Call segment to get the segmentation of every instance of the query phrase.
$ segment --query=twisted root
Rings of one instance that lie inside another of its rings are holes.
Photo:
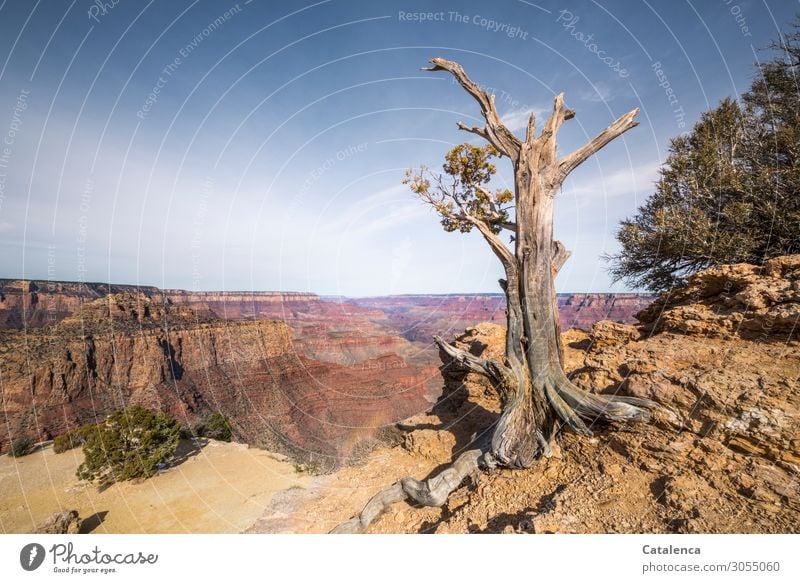
[[[582,420],[586,420],[591,422],[599,420],[615,422],[648,422],[651,415],[649,410],[659,407],[657,403],[648,399],[619,395],[609,395],[590,393],[577,387],[564,375],[563,379],[559,379],[551,386],[546,386],[546,393],[554,410],[569,428],[582,435],[592,435],[591,431]]]
[[[492,456],[481,449],[474,449],[463,452],[453,464],[438,474],[422,482],[410,477],[404,478],[372,497],[365,506],[361,513],[333,529],[331,534],[356,534],[361,533],[392,504],[409,499],[423,506],[441,507],[453,491],[457,489],[468,476],[477,481],[481,467],[494,467]]]
[[[511,466],[513,459],[504,459],[502,450],[494,451],[490,443],[475,449],[465,451],[448,468],[423,482],[410,477],[403,478],[371,498],[360,514],[334,528],[330,533],[343,534],[363,533],[390,505],[401,501],[410,500],[424,506],[441,507],[453,491],[457,489],[468,476],[477,481],[481,468],[491,468],[502,462]],[[626,396],[595,394],[584,391],[575,386],[560,370],[544,382],[545,393],[550,405],[560,420],[575,433],[588,436],[593,434],[586,422],[601,420],[616,422],[642,422],[651,419],[649,410],[658,407],[656,403],[647,399]],[[511,378],[514,372],[509,367],[495,360],[481,358],[459,349],[444,341],[439,337],[435,337],[436,344],[458,365],[467,370],[485,375],[500,392],[513,393]],[[533,434],[541,455],[549,458],[550,448],[548,441],[540,431],[536,430]],[[489,441],[485,433],[482,443]],[[521,467],[528,467],[527,460]]]

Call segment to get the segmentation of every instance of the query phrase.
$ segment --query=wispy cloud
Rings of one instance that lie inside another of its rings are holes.
[[[599,81],[594,83],[591,88],[580,93],[580,98],[584,101],[595,103],[602,103],[609,102],[615,99],[617,94],[606,82]]]
[[[526,128],[531,113],[533,112],[537,118],[541,117],[547,109],[539,107],[531,108],[525,107],[510,110],[500,117],[503,122],[510,131],[515,132]]]
[[[598,197],[613,198],[633,195],[638,200],[642,200],[653,192],[654,184],[657,179],[660,162],[649,162],[633,166],[625,167],[608,174],[600,175],[596,172],[586,173],[585,177],[575,181],[568,181],[565,185],[563,190],[564,194],[574,196],[579,200],[591,197]]]
[[[416,220],[430,210],[412,195],[407,186],[400,184],[388,187],[359,198],[356,204],[343,206],[336,215],[326,215],[324,222],[319,223],[318,228],[328,234],[329,237],[344,238],[351,240],[367,238],[377,233],[389,231],[407,222]]]

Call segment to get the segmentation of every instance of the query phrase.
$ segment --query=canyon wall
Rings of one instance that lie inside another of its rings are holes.
[[[408,295],[353,299],[349,301],[360,307],[376,309],[385,313],[400,335],[412,341],[429,342],[435,333],[446,337],[459,333],[478,322],[493,322],[505,325],[505,297],[501,294],[476,294],[472,295]],[[567,330],[571,328],[589,329],[596,321],[607,320],[629,324],[635,320],[635,314],[645,308],[656,296],[650,294],[616,293],[601,294],[557,294],[557,298],[562,329]]]
[[[116,294],[84,303],[79,311],[54,326],[24,331],[10,330],[0,331],[0,369],[5,416],[0,436],[0,451],[8,450],[9,436],[29,436],[43,441],[86,423],[104,419],[110,413],[134,403],[170,412],[185,424],[218,410],[230,418],[238,439],[289,454],[322,467],[330,467],[349,458],[360,445],[370,440],[377,430],[430,407],[440,387],[438,369],[409,366],[399,355],[387,354],[349,366],[316,361],[295,350],[291,330],[284,322],[269,320],[221,320],[207,307],[164,303],[141,294]]]
[[[169,412],[188,424],[218,409],[230,418],[239,439],[328,467],[358,453],[395,422],[429,409],[442,391],[439,352],[431,343],[432,335],[454,336],[479,321],[505,322],[503,297],[492,294],[449,296],[402,296],[358,299],[323,298],[311,293],[269,292],[203,292],[93,283],[0,280],[0,377],[7,427],[0,431],[0,452],[8,449],[9,437],[25,435],[45,440],[134,403]],[[559,302],[563,325],[589,328],[599,318],[627,321],[650,300],[640,295],[560,295]]]
[[[5,279],[0,279],[0,329],[36,328],[55,324],[78,311],[82,303],[100,298],[110,293],[141,293],[150,297],[159,292],[158,287],[140,287],[129,285],[114,285],[99,283],[57,282]]]
[[[285,321],[293,328],[295,340],[314,339],[308,344],[320,347],[320,340],[331,336],[356,335],[363,341],[365,336],[384,336],[395,333],[411,341],[429,342],[434,334],[460,333],[463,329],[482,321],[505,322],[505,298],[500,294],[408,295],[356,298],[321,297],[313,293],[291,292],[244,292],[236,291],[202,292],[164,289],[149,286],[113,285],[98,283],[54,282],[0,279],[0,330],[52,325],[77,311],[81,303],[99,298],[111,293],[136,293],[165,302],[187,306],[204,313],[210,311],[222,320],[268,319]],[[633,323],[635,315],[653,301],[656,295],[627,293],[599,293],[577,294],[561,293],[557,295],[562,329],[578,328],[589,329],[596,322],[603,319],[624,323]],[[384,338],[376,344],[392,342]]]

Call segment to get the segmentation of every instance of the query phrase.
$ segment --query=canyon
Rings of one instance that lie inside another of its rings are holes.
[[[587,331],[573,329],[563,333],[565,370],[574,383],[589,391],[645,397],[659,403],[650,422],[627,427],[614,424],[593,426],[591,438],[563,431],[553,445],[552,457],[542,457],[529,469],[494,468],[466,478],[441,507],[423,507],[400,500],[368,526],[371,533],[800,533],[800,255],[773,258],[761,266],[745,264],[715,266],[690,277],[686,285],[661,296],[630,325],[600,320]],[[438,475],[460,453],[475,447],[481,433],[496,420],[501,409],[500,396],[487,380],[444,355],[442,398],[432,410],[403,422],[403,439],[398,445],[377,447],[359,467],[345,467],[335,474],[315,477],[301,489],[277,493],[249,533],[326,533],[361,510],[374,495],[407,475],[422,480]],[[505,329],[492,321],[472,326],[455,339],[455,346],[482,358],[499,358],[504,354]]]
[[[323,297],[302,292],[199,292],[140,286],[0,279],[0,386],[5,414],[0,439],[0,453],[9,449],[11,439],[23,436],[42,442],[134,403],[169,412],[187,426],[218,410],[231,420],[237,440],[285,454],[322,472],[359,459],[378,443],[390,443],[398,438],[397,422],[429,410],[442,394],[441,360],[430,339],[435,334],[453,336],[480,321],[504,322],[504,298],[497,294],[421,295],[362,298]],[[564,294],[558,297],[563,326],[588,328],[601,318],[627,322],[654,298],[635,294]]]
[[[35,433],[41,440],[133,401],[169,411],[186,423],[213,409],[230,416],[238,439],[290,457],[234,444],[208,443],[194,456],[144,483],[116,485],[104,493],[76,481],[73,470],[82,456],[79,449],[57,455],[48,447],[22,458],[1,457],[0,480],[7,479],[10,495],[2,511],[6,530],[29,532],[53,513],[77,509],[91,525],[97,507],[104,509],[97,532],[188,532],[325,533],[357,512],[376,493],[407,474],[422,479],[436,474],[498,417],[501,402],[489,382],[440,354],[435,364],[416,339],[415,317],[426,314],[444,324],[472,311],[466,319],[497,306],[495,296],[411,296],[351,299],[288,294],[238,295],[226,313],[226,295],[118,289],[90,291],[56,324],[0,331],[0,360],[6,430]],[[788,256],[757,265],[717,266],[691,277],[686,286],[660,296],[636,314],[564,331],[565,367],[572,381],[590,391],[642,396],[660,403],[650,423],[630,427],[598,426],[590,438],[563,433],[553,445],[553,455],[527,470],[495,469],[464,481],[441,508],[421,508],[398,502],[369,527],[371,533],[651,533],[800,532],[798,469],[800,462],[800,256]],[[497,358],[503,355],[505,329],[494,317],[454,332],[456,346],[482,357]],[[69,306],[65,298],[56,303],[43,296],[30,304]],[[10,318],[19,323],[32,312],[27,310]],[[53,479],[66,494],[54,496]],[[18,489],[30,497],[30,509]],[[571,305],[587,306],[584,297]]]

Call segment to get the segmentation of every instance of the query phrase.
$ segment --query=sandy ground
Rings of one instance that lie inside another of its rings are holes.
[[[55,511],[76,509],[84,522],[82,532],[111,533],[237,533],[246,530],[263,512],[275,493],[282,490],[304,488],[310,479],[306,476],[296,473],[292,464],[264,451],[242,445],[210,441],[201,449],[191,450],[187,443],[181,445],[187,455],[182,462],[163,473],[140,483],[120,483],[100,491],[97,486],[80,481],[74,476],[83,456],[80,448],[56,455],[50,447],[21,458],[0,455],[0,533],[29,533]]]
[[[373,495],[402,477],[410,475],[420,479],[426,478],[439,463],[433,459],[412,454],[399,447],[389,449],[379,448],[368,455],[362,465],[345,467],[334,473],[312,477],[304,488],[290,489],[277,493],[263,510],[262,514],[245,532],[260,534],[320,534],[328,532],[362,508]],[[399,523],[404,523],[406,516],[401,509],[408,504],[398,504],[392,515],[397,516]],[[395,533],[407,532],[402,524],[385,531]],[[449,452],[443,452],[443,461],[449,461]]]

